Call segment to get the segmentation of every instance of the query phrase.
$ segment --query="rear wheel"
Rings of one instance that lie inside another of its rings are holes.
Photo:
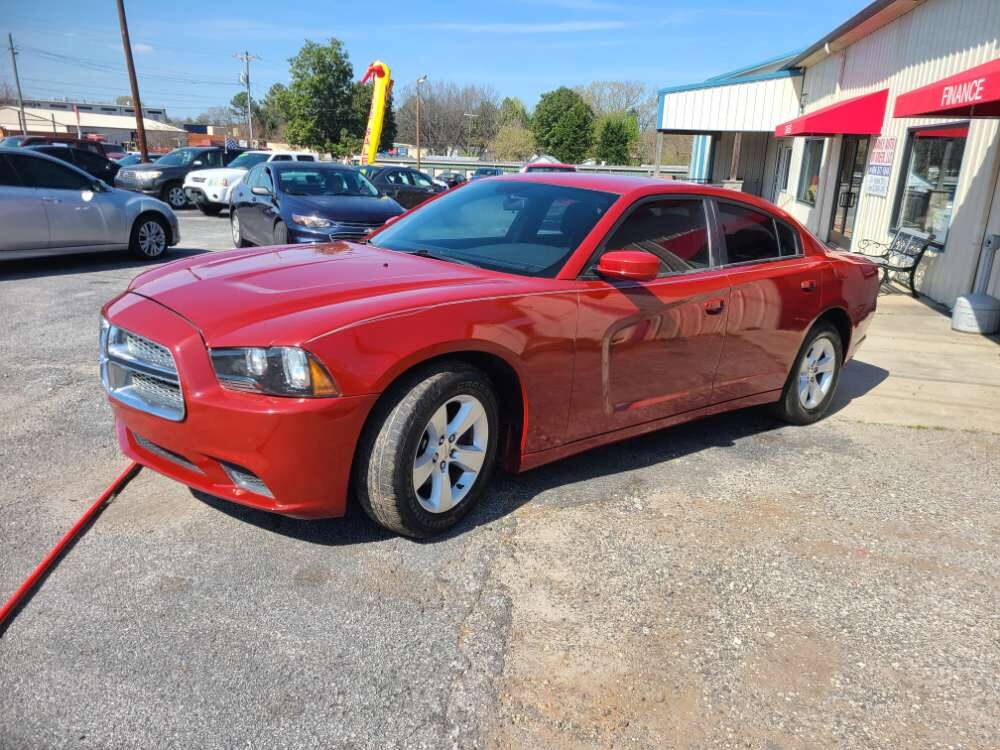
[[[805,339],[787,380],[780,400],[777,405],[777,416],[791,424],[804,425],[818,421],[827,413],[833,400],[843,363],[842,341],[839,332],[830,323],[822,322],[814,326]]]
[[[175,210],[179,210],[188,206],[188,198],[181,183],[177,182],[173,182],[166,185],[163,189],[163,200]]]
[[[288,232],[287,227],[283,222],[279,221],[275,225],[273,231],[273,241],[275,245],[283,245],[288,244]]]
[[[445,363],[420,372],[400,387],[373,413],[360,442],[355,464],[355,489],[359,502],[370,517],[381,525],[406,536],[425,537],[443,531],[458,522],[479,499],[493,469],[499,431],[497,402],[492,385],[484,373],[459,363]]]
[[[231,207],[230,212],[231,230],[234,247],[238,247],[241,248],[250,246],[250,243],[244,239],[241,228],[237,210],[235,207]]]
[[[129,248],[133,254],[146,259],[160,258],[166,251],[168,246],[169,228],[163,219],[150,213],[139,217],[133,226],[130,237]]]
[[[207,216],[216,216],[221,212],[222,206],[217,204],[205,203],[200,203],[196,205],[202,213]]]

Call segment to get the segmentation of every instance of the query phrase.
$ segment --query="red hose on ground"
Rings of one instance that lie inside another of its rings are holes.
[[[67,532],[3,606],[0,610],[0,633],[4,631],[5,623],[21,603],[25,601],[33,589],[55,563],[61,555],[98,515],[105,505],[118,495],[121,491],[139,472],[142,468],[140,464],[133,462],[102,494],[98,499]]]

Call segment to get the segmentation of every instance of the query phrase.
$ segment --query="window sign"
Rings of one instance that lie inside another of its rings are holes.
[[[944,244],[948,233],[968,130],[967,126],[947,126],[913,131],[901,176],[896,213],[896,226],[934,234],[936,243]]]
[[[880,137],[875,140],[869,159],[866,193],[870,195],[885,197],[888,193],[891,170],[895,152],[897,139],[893,137]]]

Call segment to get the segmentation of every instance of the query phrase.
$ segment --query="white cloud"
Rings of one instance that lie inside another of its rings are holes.
[[[613,30],[627,28],[630,24],[624,21],[564,21],[566,22],[534,23],[515,23],[499,22],[477,23],[458,23],[448,22],[417,24],[416,28],[427,30],[451,31],[471,33],[520,34],[552,34],[589,32]]]
[[[132,45],[133,52],[137,54],[150,54],[154,52],[154,46],[144,43],[137,43]]]

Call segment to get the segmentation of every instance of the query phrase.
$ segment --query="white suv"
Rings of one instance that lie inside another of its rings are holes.
[[[304,152],[280,151],[247,151],[235,159],[226,167],[192,171],[187,174],[183,186],[188,199],[206,215],[214,216],[229,205],[229,199],[232,189],[252,167],[259,163],[274,161],[317,161],[316,155]]]

